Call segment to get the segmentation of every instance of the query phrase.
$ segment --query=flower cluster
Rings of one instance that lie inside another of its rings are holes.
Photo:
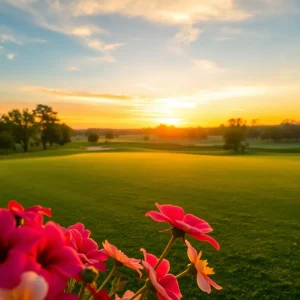
[[[200,289],[207,293],[211,293],[211,286],[218,290],[223,289],[208,276],[214,274],[213,269],[209,267],[207,260],[201,260],[202,252],[198,254],[196,250],[186,238],[187,234],[198,240],[210,243],[214,248],[219,249],[219,245],[209,234],[213,230],[208,223],[190,214],[185,214],[183,209],[177,206],[156,204],[158,211],[151,211],[145,214],[155,221],[168,223],[171,227],[165,231],[172,232],[170,241],[159,258],[142,248],[143,259],[130,258],[115,246],[106,241],[101,244],[103,248],[99,249],[97,242],[90,237],[91,233],[80,222],[65,229],[53,221],[44,222],[44,215],[51,218],[51,209],[35,206],[26,209],[15,201],[9,201],[7,209],[0,208],[0,299],[7,300],[23,300],[27,299],[36,300],[52,300],[56,299],[69,300],[81,299],[112,300],[129,300],[148,299],[153,293],[160,300],[176,300],[182,298],[178,280],[182,276],[189,275],[194,276]],[[187,250],[187,255],[190,262],[186,270],[176,276],[170,273],[170,264],[166,257],[171,248],[177,239],[182,239]],[[138,273],[140,282],[145,283],[136,293],[128,290],[120,295],[127,282],[121,280],[120,270],[124,267],[130,268]],[[114,265],[105,280],[100,284],[98,278],[99,272],[106,272],[105,261],[112,258]],[[104,290],[110,280],[111,286],[110,291]]]

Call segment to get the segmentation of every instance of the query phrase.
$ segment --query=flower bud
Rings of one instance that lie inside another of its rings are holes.
[[[92,283],[97,280],[98,276],[98,272],[97,269],[91,266],[87,267],[81,272],[81,278],[83,282],[88,283]]]

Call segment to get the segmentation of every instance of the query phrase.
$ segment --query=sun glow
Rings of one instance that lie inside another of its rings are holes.
[[[182,122],[183,121],[179,118],[165,117],[167,118],[160,118],[156,119],[157,123],[161,124],[170,125],[179,126]]]

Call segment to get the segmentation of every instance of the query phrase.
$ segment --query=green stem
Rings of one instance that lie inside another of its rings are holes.
[[[80,291],[79,296],[78,295],[79,300],[83,299],[83,298],[85,294],[86,283],[82,283]]]
[[[147,286],[145,285],[139,290],[130,298],[127,300],[132,300],[140,294],[144,292],[145,290],[146,292]]]
[[[176,278],[177,279],[182,277],[189,273],[189,269],[188,269],[183,272],[175,276]]]
[[[173,234],[172,236],[166,247],[160,257],[154,268],[155,269],[156,269],[167,254],[174,243],[176,239],[176,238]]]
[[[115,265],[107,277],[97,291],[98,292],[102,289],[111,278],[114,274],[117,268]]]

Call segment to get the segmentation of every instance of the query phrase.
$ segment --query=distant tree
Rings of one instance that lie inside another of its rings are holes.
[[[261,137],[264,140],[274,140],[272,141],[277,142],[281,140],[282,138],[281,130],[280,126],[266,126],[262,132]]]
[[[253,119],[251,122],[251,127],[249,127],[247,134],[249,138],[251,138],[255,139],[259,138],[261,133],[259,129],[257,127],[258,121],[257,119]]]
[[[146,135],[144,137],[144,141],[146,142],[150,140],[148,139],[150,139],[148,135]]]
[[[14,139],[10,131],[0,131],[0,148],[7,148],[5,149],[13,148],[14,143]]]
[[[224,148],[227,149],[233,150],[236,152],[240,151],[244,151],[246,147],[246,143],[242,143],[246,140],[246,132],[247,128],[246,123],[245,121],[239,118],[240,119],[231,119],[228,121],[228,125],[224,130],[224,136],[223,134],[225,145],[224,143]]]
[[[70,143],[71,141],[71,137],[73,134],[73,129],[65,124],[66,123],[64,123],[60,125],[61,129],[61,145],[63,145],[67,143]]]
[[[50,143],[54,141],[57,137],[57,128],[53,125],[55,124],[59,121],[57,117],[57,112],[54,112],[52,108],[46,105],[43,105],[39,104],[34,111],[35,116],[38,118],[41,132],[41,138],[44,150],[46,149],[48,141]]]
[[[99,138],[99,135],[97,133],[89,132],[88,135],[88,141],[92,143],[97,142]]]
[[[110,139],[114,139],[114,133],[112,131],[108,131],[107,133],[106,131],[105,137],[107,141],[112,140]]]
[[[9,125],[5,122],[4,117],[1,117],[0,115],[0,148],[11,148],[13,145],[13,139]]]
[[[16,143],[20,143],[23,148],[24,152],[28,152],[28,147],[29,141],[36,133],[36,129],[37,129],[33,113],[29,112],[29,109],[24,109],[21,113],[19,110],[15,109],[9,112],[8,113],[8,114],[3,116],[3,119],[6,123],[11,129],[11,133],[13,138]]]

